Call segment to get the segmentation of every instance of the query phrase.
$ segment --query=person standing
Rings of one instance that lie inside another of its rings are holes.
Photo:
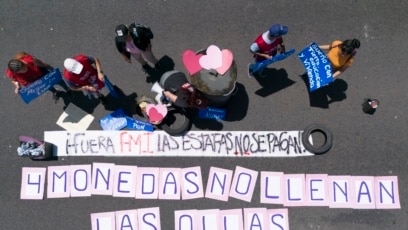
[[[156,70],[160,69],[159,63],[157,59],[152,52],[152,48],[151,39],[153,39],[153,34],[150,28],[144,25],[133,23],[128,27],[123,24],[118,25],[115,30],[116,35],[115,42],[117,49],[121,54],[126,62],[131,63],[131,57],[137,60],[142,66],[142,70],[146,73],[151,68],[148,63],[149,62],[154,65]]]
[[[34,56],[24,52],[18,52],[8,63],[8,67],[6,71],[6,76],[9,77],[12,83],[15,87],[14,93],[19,94],[20,88],[29,86],[32,83],[38,80],[55,68],[49,65],[34,57]],[[63,93],[62,91],[56,90],[53,86],[48,90],[52,92],[55,103],[56,103]],[[63,80],[58,83],[64,90],[69,91],[68,87]]]
[[[283,26],[279,24],[273,24],[268,31],[261,33],[253,42],[250,47],[250,51],[253,55],[256,63],[264,61],[264,60],[273,58],[278,52],[283,53],[285,52],[285,47],[282,36],[287,34],[288,30],[288,26]],[[260,76],[263,75],[261,70]],[[248,71],[251,73],[251,70]]]
[[[64,65],[65,69],[63,75],[66,82],[71,89],[75,91],[84,91],[89,97],[92,95],[97,98],[101,101],[103,105],[106,105],[106,97],[99,91],[105,86],[104,79],[105,77],[99,59],[95,57],[86,56],[82,54],[80,54],[72,58],[65,58]]]
[[[349,39],[342,42],[338,40],[333,41],[330,45],[320,45],[319,47],[323,50],[329,50],[327,56],[330,61],[332,67],[333,73],[333,78],[335,78],[342,74],[346,69],[352,65],[354,61],[354,57],[357,52],[357,50],[360,46],[360,41],[357,39]]]

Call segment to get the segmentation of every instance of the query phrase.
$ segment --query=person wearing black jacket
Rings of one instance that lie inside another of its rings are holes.
[[[157,59],[154,55],[152,51],[151,39],[153,39],[153,34],[150,28],[144,25],[133,23],[128,27],[123,24],[118,25],[115,30],[116,35],[115,39],[115,43],[118,50],[124,58],[126,62],[131,63],[131,57],[137,60],[142,66],[143,71],[147,74],[147,71],[150,67],[148,63],[149,61],[155,66],[156,70],[159,69],[159,64]]]

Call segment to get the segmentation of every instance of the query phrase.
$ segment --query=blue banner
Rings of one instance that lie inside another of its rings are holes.
[[[310,46],[308,46],[298,54],[298,56],[302,62],[307,72],[308,77],[309,81],[309,91],[311,92],[332,82],[333,81],[332,70],[331,64],[326,55],[320,48],[317,44],[313,42]]]
[[[279,61],[283,60],[292,55],[295,51],[295,49],[292,49],[282,54],[278,54],[276,55],[271,59],[267,59],[263,61],[255,63],[250,66],[251,70],[251,73],[254,73],[259,71],[271,64],[277,61]]]
[[[20,89],[19,93],[24,102],[27,104],[39,96],[44,93],[53,86],[58,83],[62,80],[62,77],[59,69],[55,68],[53,71],[47,74],[38,80],[34,82],[28,86]]]
[[[112,96],[116,98],[120,98],[119,97],[117,93],[114,88],[114,87],[106,75],[105,74],[104,79],[105,85],[109,91]]]
[[[101,118],[99,122],[103,130],[120,130],[127,126],[127,121],[126,116],[123,110],[121,109],[119,109],[108,115],[106,116]]]
[[[126,127],[130,129],[136,130],[140,130],[152,132],[154,131],[154,129],[153,125],[147,122],[135,119],[130,117],[126,117],[127,121],[127,125]]]
[[[218,108],[208,107],[204,109],[199,109],[199,118],[209,119],[224,120],[226,116],[226,110],[224,109]]]

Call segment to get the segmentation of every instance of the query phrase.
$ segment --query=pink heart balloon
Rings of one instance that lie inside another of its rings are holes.
[[[222,53],[220,49],[216,46],[215,45],[211,45],[207,48],[206,53],[206,55],[203,55],[199,60],[200,65],[205,69],[209,70],[212,69],[216,69],[222,66]]]
[[[233,55],[231,51],[227,49],[223,49],[222,52],[222,66],[216,69],[218,73],[222,75],[226,72],[227,72],[229,68],[230,68],[233,61]]]
[[[187,50],[182,54],[183,63],[190,75],[193,75],[200,71],[201,71],[202,68],[199,62],[199,59],[204,55],[202,54],[197,54],[197,55],[191,50]]]
[[[146,111],[150,122],[156,122],[160,121],[166,116],[168,111],[166,106],[162,104],[158,104],[156,105],[152,104],[148,104],[146,107]]]

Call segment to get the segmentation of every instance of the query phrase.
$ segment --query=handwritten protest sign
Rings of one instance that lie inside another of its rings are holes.
[[[215,167],[210,168],[207,180],[203,181],[200,167],[180,168],[176,167],[172,168],[143,167],[128,165],[117,165],[113,163],[95,163],[91,165],[71,165],[48,166],[48,168],[23,168],[22,174],[20,199],[43,199],[45,190],[48,198],[65,198],[98,195],[139,199],[172,200],[209,199],[228,202],[230,196],[247,202],[253,201],[254,196],[259,198],[261,204],[278,204],[286,207],[317,206],[333,208],[376,209],[400,209],[398,177],[394,176],[362,176],[315,174],[286,174],[282,172],[260,171],[260,180],[257,179],[259,172],[251,169],[236,166],[235,170]],[[257,181],[260,185],[260,197],[254,191]]]
[[[21,89],[20,89],[19,93],[25,103],[28,104],[33,100],[39,96],[44,93],[53,86],[58,83],[62,80],[62,77],[59,69],[55,68],[53,71],[47,74],[38,80],[34,82],[28,86]]]
[[[199,118],[208,119],[224,120],[226,116],[226,110],[221,108],[208,107],[204,109],[199,109]]]
[[[120,130],[124,128],[129,128],[127,129],[146,131],[151,132],[155,131],[153,125],[147,122],[136,119],[128,116],[124,113],[123,109],[120,108],[112,113],[100,119],[100,124],[103,130]]]
[[[126,126],[128,129],[137,130],[152,132],[154,131],[154,128],[152,124],[148,122],[142,121],[134,118],[128,117],[126,117],[127,121],[127,126]]]
[[[127,126],[127,121],[126,116],[123,110],[122,109],[118,109],[112,113],[105,116],[100,119],[100,124],[103,130],[120,130],[125,127]]]
[[[312,43],[312,44],[308,46],[298,54],[298,56],[302,62],[307,72],[308,77],[309,81],[309,91],[311,92],[315,90],[328,84],[333,81],[332,70],[331,64],[326,55],[319,47],[316,43]]]
[[[303,145],[301,137],[303,131],[217,131],[213,132],[209,131],[191,131],[187,134],[183,136],[171,136],[163,131],[148,132],[138,131],[82,131],[78,132],[58,131],[46,131],[44,134],[44,141],[54,144],[59,151],[55,151],[58,156],[128,156],[142,156],[157,157],[161,156],[216,157],[289,157],[314,156],[314,154],[306,150]]]

